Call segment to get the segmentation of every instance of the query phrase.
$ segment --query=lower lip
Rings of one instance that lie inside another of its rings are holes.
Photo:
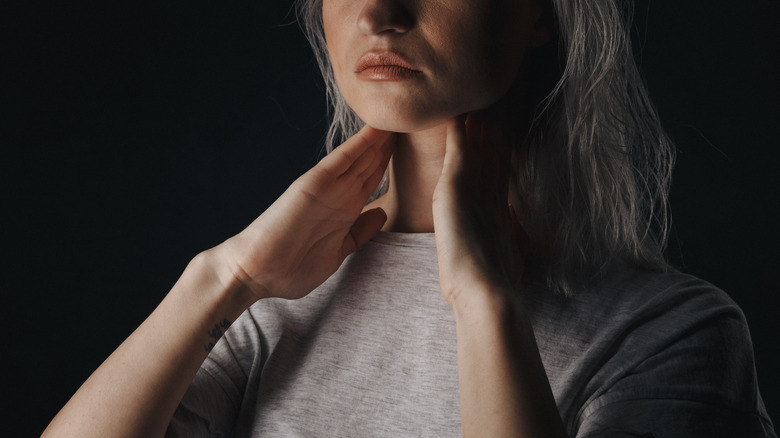
[[[410,69],[398,66],[376,66],[374,67],[370,67],[356,73],[359,79],[369,81],[401,81],[411,79],[421,75],[420,71]]]

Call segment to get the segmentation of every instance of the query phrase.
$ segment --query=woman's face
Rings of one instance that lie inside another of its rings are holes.
[[[456,115],[488,107],[500,99],[508,90],[518,73],[525,49],[540,43],[541,26],[537,25],[543,10],[536,0],[323,0],[323,21],[330,59],[338,86],[346,101],[366,123],[377,128],[399,132],[413,132],[431,127]]]

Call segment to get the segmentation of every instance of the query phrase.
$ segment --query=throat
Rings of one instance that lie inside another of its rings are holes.
[[[389,166],[389,185],[387,193],[372,203],[367,208],[382,207],[389,218],[382,229],[383,231],[413,233],[430,233],[434,231],[432,205],[433,194],[441,174],[445,152],[446,128],[442,125],[438,130],[421,133],[399,134],[397,146]]]

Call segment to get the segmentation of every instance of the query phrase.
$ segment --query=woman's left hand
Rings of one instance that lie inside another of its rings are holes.
[[[491,436],[497,437],[535,436],[562,437],[566,435],[542,362],[531,323],[524,309],[511,296],[520,279],[528,239],[517,222],[508,204],[510,165],[510,151],[498,124],[481,115],[471,115],[450,120],[448,127],[446,151],[442,173],[434,193],[433,212],[442,293],[454,311],[458,344],[458,370],[463,437]]]
[[[439,264],[440,282],[443,296],[452,307],[467,294],[478,290],[509,291],[517,285],[521,275],[527,238],[515,218],[508,201],[511,153],[508,143],[498,123],[487,118],[485,114],[472,113],[467,116],[460,116],[448,121],[446,153],[442,173],[433,195],[433,213]]]

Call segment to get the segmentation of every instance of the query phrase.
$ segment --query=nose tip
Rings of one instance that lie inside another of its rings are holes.
[[[388,32],[405,33],[411,29],[413,21],[410,15],[397,0],[367,0],[361,11],[357,21],[358,28],[363,34],[372,35]]]

